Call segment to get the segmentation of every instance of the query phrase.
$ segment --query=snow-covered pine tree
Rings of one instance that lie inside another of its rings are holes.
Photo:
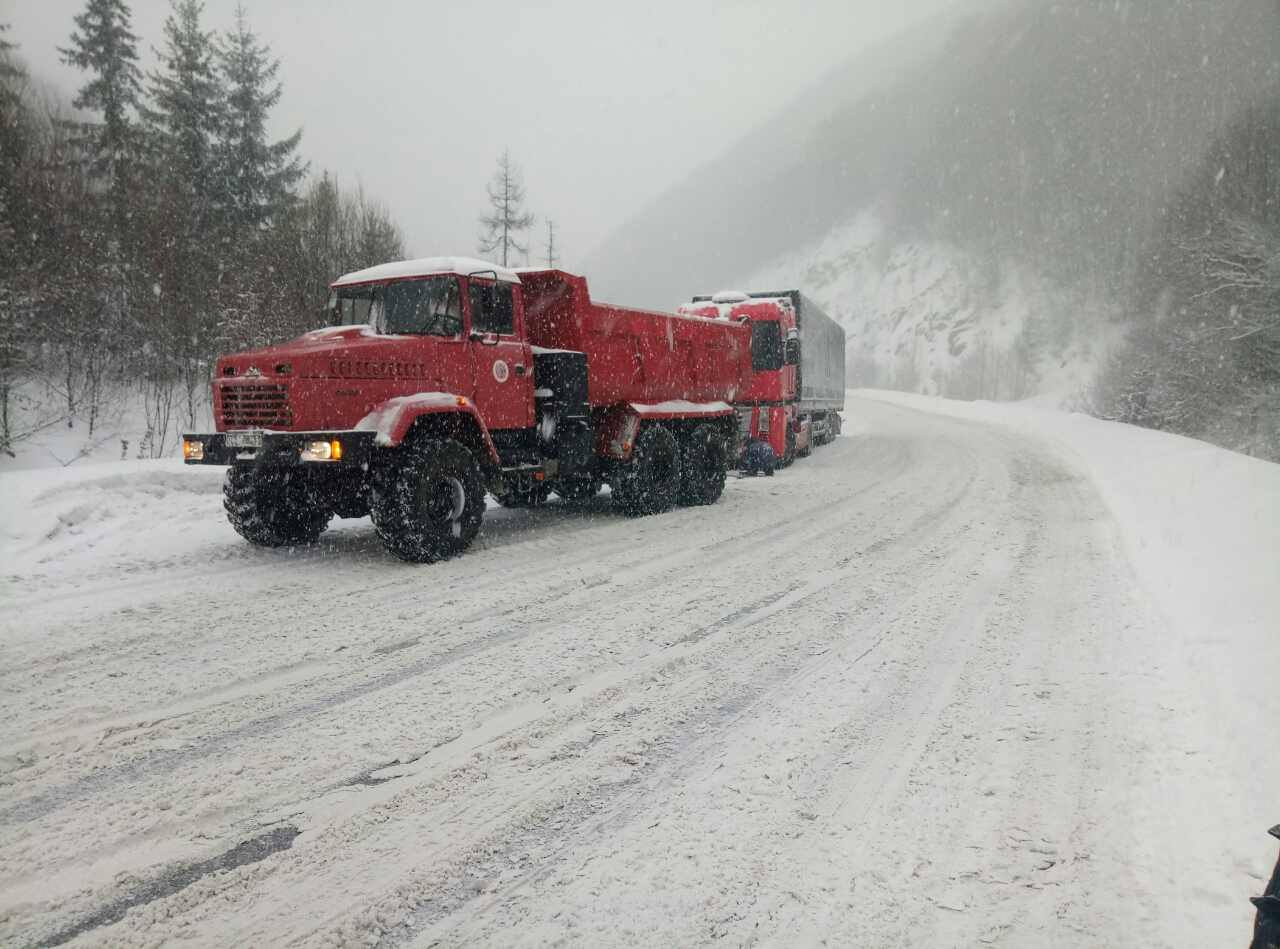
[[[177,365],[184,412],[191,423],[207,388],[207,362],[217,348],[219,287],[229,274],[231,235],[228,225],[228,183],[219,162],[226,117],[226,95],[216,64],[213,34],[202,26],[203,4],[197,0],[175,0],[163,27],[164,45],[156,51],[160,67],[149,74],[144,116],[155,198],[148,231],[150,267],[155,279],[153,331],[159,332],[150,371],[160,375]]]
[[[77,106],[91,114],[77,122],[54,100],[36,100],[7,30],[0,26],[0,452],[48,424],[93,419],[104,382],[120,368],[144,396],[150,429],[143,452],[171,452],[176,428],[206,397],[210,360],[237,341],[219,338],[219,303],[252,289],[248,323],[261,338],[284,338],[317,325],[331,278],[360,265],[405,257],[402,236],[385,206],[324,176],[300,200],[290,199],[302,171],[294,136],[277,143],[260,134],[266,149],[264,190],[237,183],[231,143],[253,139],[279,98],[275,62],[240,17],[221,51],[201,26],[202,6],[197,0],[177,0],[165,25],[157,65],[139,96],[134,41],[125,0],[81,0],[85,4],[62,54],[85,73]],[[18,385],[34,395],[20,424],[5,426],[5,398]],[[235,105],[227,84],[251,93],[257,76],[262,95],[242,97],[248,120],[234,126]],[[251,225],[260,238],[254,243],[237,238]]]
[[[235,27],[226,33],[219,50],[219,66],[227,92],[223,156],[228,182],[230,212],[234,227],[240,232],[262,230],[290,208],[296,199],[296,187],[306,173],[306,167],[297,155],[301,129],[283,140],[271,141],[267,131],[268,117],[281,98],[283,86],[277,79],[280,64],[249,27],[243,6],[237,8]]]
[[[133,208],[139,193],[140,134],[135,118],[141,90],[141,74],[138,64],[137,37],[132,31],[130,7],[122,0],[87,0],[83,11],[74,18],[75,27],[66,46],[59,50],[64,61],[87,75],[71,104],[94,115],[94,119],[63,122],[68,133],[67,156],[83,165],[89,188],[76,236],[87,252],[76,267],[86,278],[71,309],[80,315],[77,324],[68,326],[67,352],[77,352],[83,376],[81,405],[92,437],[106,392],[106,380],[117,361],[132,348],[124,337],[135,328],[131,302],[136,295],[137,266]]]
[[[360,188],[344,188],[327,170],[309,183],[297,205],[273,232],[271,251],[289,294],[280,311],[280,318],[289,322],[279,328],[281,338],[322,325],[328,315],[324,310],[329,295],[328,284],[338,275],[370,265],[405,258],[403,235],[386,206],[370,197]]]
[[[5,38],[10,28],[9,24],[0,22],[0,129],[4,134],[0,139],[0,176],[0,188],[12,181],[12,169],[17,163],[26,143],[23,127],[26,123],[23,93],[27,80],[25,69],[17,61],[14,54],[17,45]]]
[[[268,117],[283,93],[278,79],[279,63],[251,29],[243,6],[237,7],[234,29],[225,32],[218,50],[218,65],[226,90],[226,114],[219,161],[225,175],[227,226],[232,237],[229,256],[231,276],[222,289],[220,336],[229,347],[264,343],[287,334],[291,322],[274,226],[281,224],[297,202],[296,188],[307,169],[296,154],[302,131],[275,142],[267,134]]]
[[[288,218],[288,240],[283,243],[291,253],[286,265],[291,282],[293,298],[292,315],[311,328],[322,324],[322,313],[329,295],[328,284],[342,272],[343,265],[351,256],[350,228],[345,220],[343,195],[338,183],[327,170],[309,183],[297,208]]]
[[[10,28],[8,24],[0,23],[0,246],[11,247],[14,236],[12,212],[12,205],[19,195],[19,173],[30,147],[30,120],[23,98],[27,74],[14,57],[15,44],[4,38]],[[0,282],[17,265],[16,254],[5,253],[0,259]]]
[[[404,257],[403,239],[386,206],[368,195],[361,186],[352,194],[345,194],[343,199],[351,205],[349,216],[353,226],[350,257],[342,263],[339,269],[343,271],[371,266]]]
[[[481,217],[480,222],[484,230],[478,242],[481,254],[497,253],[497,262],[509,267],[511,256],[528,254],[527,244],[521,244],[517,236],[528,230],[534,222],[534,216],[524,210],[525,191],[520,170],[512,160],[508,149],[504,149],[498,160],[497,167],[487,190],[492,213]]]
[[[16,46],[5,38],[9,28],[8,24],[0,24],[0,247],[13,250],[0,254],[0,452],[12,454],[13,426],[11,402],[14,385],[27,363],[27,341],[24,331],[21,279],[22,269],[15,237],[18,212],[15,204],[22,199],[25,190],[20,180],[31,144],[31,122],[22,98],[27,76],[12,54]]]
[[[162,183],[172,191],[187,231],[202,231],[206,246],[209,226],[223,223],[229,202],[224,171],[219,167],[220,149],[226,125],[226,93],[216,65],[213,32],[202,29],[203,4],[197,0],[173,0],[172,12],[164,23],[164,47],[156,51],[161,67],[148,75],[147,102],[143,109],[152,160]]]
[[[112,213],[120,227],[127,212],[130,177],[137,157],[138,133],[134,118],[141,91],[141,72],[138,64],[137,37],[132,31],[130,7],[122,0],[87,0],[84,10],[74,18],[75,28],[68,46],[59,50],[64,62],[87,74],[88,78],[73,100],[73,107],[99,114],[100,120],[80,124],[80,140],[94,177],[104,182],[114,205]]]

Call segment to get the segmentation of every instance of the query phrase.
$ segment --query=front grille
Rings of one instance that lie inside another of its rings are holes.
[[[222,420],[226,428],[290,428],[293,419],[288,400],[288,386],[284,384],[225,385],[221,390]]]

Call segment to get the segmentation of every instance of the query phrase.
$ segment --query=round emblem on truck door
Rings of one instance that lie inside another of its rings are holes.
[[[509,368],[506,362],[502,360],[497,360],[493,365],[492,370],[495,380],[499,383],[505,383],[509,377]]]

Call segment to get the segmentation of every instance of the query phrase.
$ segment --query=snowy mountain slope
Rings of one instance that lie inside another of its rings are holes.
[[[1091,377],[1101,354],[1139,316],[1134,285],[1173,206],[1201,183],[1197,169],[1229,123],[1280,88],[1280,8],[1267,0],[1133,2],[1019,0],[973,7],[928,25],[931,45],[900,39],[901,61],[885,60],[872,77],[851,67],[794,104],[795,121],[771,120],[736,144],[625,225],[586,264],[596,293],[630,302],[664,307],[719,287],[774,289],[752,283],[761,278],[817,281],[800,287],[823,298],[860,337],[850,365],[861,382],[957,395],[1007,398],[1030,393],[1061,396]],[[814,122],[814,102],[825,104],[825,116]]]
[[[870,210],[846,226],[836,228],[822,240],[794,252],[734,285],[750,288],[800,287],[843,325],[847,333],[846,353],[850,384],[913,391],[958,398],[1020,399],[1039,394],[1054,402],[1068,402],[1088,382],[1120,331],[1114,304],[1067,290],[1015,258],[995,260],[974,255],[947,241],[895,240]]]
[[[802,210],[797,204],[797,185],[802,191],[812,172],[804,167],[805,150],[837,111],[850,108],[892,83],[901,70],[933,60],[944,47],[953,25],[945,20],[904,34],[856,56],[830,72],[779,113],[769,117],[734,141],[725,142],[722,154],[710,154],[702,167],[657,198],[652,207],[618,224],[615,231],[582,262],[582,272],[590,275],[593,293],[600,299],[666,308],[692,294],[723,283],[750,262],[768,260],[782,250],[821,235],[833,223],[828,202],[806,202]],[[970,0],[977,8],[992,5],[1000,0]]]
[[[1280,708],[1269,678],[1276,664],[1274,575],[1280,539],[1280,469],[1177,438],[1046,412],[916,400],[904,407],[874,393],[851,398],[845,437],[774,478],[732,481],[721,504],[635,521],[595,508],[492,512],[476,550],[457,560],[419,569],[388,559],[366,522],[342,522],[314,549],[272,552],[243,545],[221,518],[216,473],[143,462],[0,474],[4,614],[0,630],[0,942],[136,945],[179,939],[197,944],[675,944],[815,942],[866,945],[1242,945],[1273,853],[1262,830],[1273,822],[1280,761],[1256,754]]]
[[[1267,0],[1051,3],[1046,0],[1015,0],[998,4],[962,4],[955,17],[940,17],[872,54],[860,54],[777,116],[749,133],[616,231],[582,266],[600,296],[637,304],[666,306],[759,269],[855,219],[865,208],[885,209],[881,219],[912,237],[945,235],[978,256],[1019,256],[1066,283],[1129,271],[1176,195],[1223,127],[1280,82],[1280,8]]]

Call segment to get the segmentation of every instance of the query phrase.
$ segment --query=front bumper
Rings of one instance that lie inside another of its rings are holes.
[[[185,464],[192,465],[260,464],[278,466],[305,465],[319,467],[362,467],[369,463],[375,447],[375,431],[343,431],[297,432],[243,431],[204,434],[192,433],[183,435]],[[318,460],[303,459],[303,449],[309,442],[335,442],[341,443],[341,458]],[[198,457],[193,457],[184,447],[197,441],[202,446]]]

